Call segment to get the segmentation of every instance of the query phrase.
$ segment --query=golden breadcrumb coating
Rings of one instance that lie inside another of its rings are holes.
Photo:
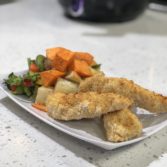
[[[110,78],[105,77],[102,75],[96,75],[94,76],[89,78],[80,83],[80,91],[82,92],[93,91],[105,93],[106,92],[110,92],[122,95],[123,96],[127,97],[134,101],[135,105],[135,106],[143,108],[151,112],[159,113],[163,112],[167,112],[167,97],[161,95],[148,90],[143,88],[132,81],[122,78],[114,78],[110,77]]]
[[[100,116],[109,112],[115,111],[127,108],[131,106],[132,105],[132,101],[127,98],[111,93],[100,93],[100,94],[96,92],[88,92],[86,93],[69,93],[71,94],[58,93],[50,94],[47,99],[46,101],[46,105],[48,110],[48,115],[53,118],[55,119],[62,120],[79,120],[85,118],[91,118],[100,117]]]
[[[115,112],[109,113],[103,116],[103,122],[106,134],[107,140],[113,142],[121,142],[126,141],[133,138],[140,136],[142,131],[142,125],[140,121],[135,114],[128,109],[124,109],[124,110],[117,111]]]

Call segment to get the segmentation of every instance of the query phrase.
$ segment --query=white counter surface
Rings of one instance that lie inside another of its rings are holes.
[[[148,11],[138,19],[134,21],[121,24],[100,24],[81,22],[76,22],[68,19],[63,16],[63,11],[55,0],[6,0],[7,3],[1,3],[5,0],[0,0],[0,73],[9,73],[12,71],[18,71],[26,68],[26,57],[34,57],[40,53],[44,53],[45,48],[55,46],[63,46],[75,50],[88,51],[95,55],[97,60],[103,64],[103,69],[109,74],[113,76],[121,76],[129,78],[146,87],[161,93],[167,94],[167,14],[159,13]],[[17,105],[8,98],[0,91],[0,167],[15,167],[19,166],[28,167],[53,167],[58,166],[67,167],[65,166],[82,167],[96,166],[103,167],[135,167],[164,167],[167,162],[166,154],[167,152],[167,127],[145,140],[136,144],[111,151],[106,151],[69,136],[49,126],[35,118]]]

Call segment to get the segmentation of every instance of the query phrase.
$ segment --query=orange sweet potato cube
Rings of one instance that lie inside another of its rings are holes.
[[[74,55],[75,59],[83,60],[87,62],[89,66],[90,65],[93,63],[93,59],[94,59],[92,55],[88,53],[84,52],[74,52]]]
[[[62,52],[63,51],[69,51],[69,50],[62,47],[57,47],[53,48],[50,48],[46,49],[46,55],[49,60],[53,61],[58,53]]]
[[[91,67],[87,64],[88,63],[82,60],[79,60],[75,59],[73,63],[73,70],[78,73],[81,77],[88,77],[92,76],[92,74],[90,68]]]
[[[54,86],[55,83],[58,78],[64,76],[64,73],[56,70],[49,70],[47,71],[41,72],[40,75],[42,82],[43,85],[47,87],[50,86]]]
[[[63,51],[59,52],[56,56],[53,61],[53,67],[57,70],[64,72],[66,72],[67,69],[71,64],[73,62],[74,56],[73,52],[69,51]]]

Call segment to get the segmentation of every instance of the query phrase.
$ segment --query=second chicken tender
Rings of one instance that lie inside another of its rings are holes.
[[[126,141],[133,138],[140,136],[140,135],[142,131],[142,125],[140,121],[134,113],[128,109],[124,109],[124,110],[117,111],[115,112],[109,113],[103,116],[103,122],[106,133],[107,140],[113,142],[121,142]]]
[[[82,82],[81,81],[80,87],[80,91],[83,92],[92,91],[105,93],[108,92],[116,93],[129,98],[133,100],[135,104],[135,106],[143,108],[151,112],[159,113],[166,112],[167,112],[167,97],[161,95],[148,90],[143,88],[132,81],[122,78],[105,77],[102,75],[96,75],[94,76],[89,78]]]
[[[119,110],[127,108],[131,106],[132,105],[132,101],[122,96],[111,93],[100,93],[100,94],[96,92],[88,92],[86,93],[72,93],[68,94],[60,93],[50,94],[47,99],[46,101],[46,105],[48,110],[48,115],[53,118],[55,119],[62,120],[79,120],[85,118],[92,118],[99,117],[102,115],[110,112]]]

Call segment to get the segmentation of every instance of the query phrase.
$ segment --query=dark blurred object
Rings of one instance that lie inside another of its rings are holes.
[[[65,10],[66,15],[67,15],[73,18],[78,19],[94,21],[106,22],[107,21],[118,22],[127,21],[135,18],[141,14],[147,6],[148,2],[148,0],[59,0],[60,4],[61,3]]]
[[[150,0],[151,3],[149,4],[149,8],[153,10],[165,12],[167,12],[167,0]]]
[[[0,5],[11,3],[16,1],[18,0],[0,0]]]
[[[167,0],[150,0],[150,2],[157,3],[158,4],[167,5]]]

